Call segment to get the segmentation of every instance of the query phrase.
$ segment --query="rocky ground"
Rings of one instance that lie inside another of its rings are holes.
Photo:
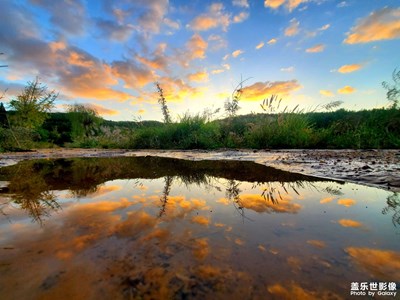
[[[222,160],[244,160],[251,161],[283,170],[332,179],[339,179],[383,188],[395,191],[400,191],[400,150],[273,150],[269,151],[257,150],[230,150],[208,151],[199,150],[185,151],[159,150],[142,150],[138,151],[124,150],[80,149],[42,149],[29,152],[5,153],[0,153],[0,167],[17,163],[18,161],[26,159],[53,158],[80,157],[101,157],[124,156],[156,156],[195,160],[215,159]]]

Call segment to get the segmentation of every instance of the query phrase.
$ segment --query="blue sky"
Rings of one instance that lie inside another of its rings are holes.
[[[223,1],[111,0],[92,1],[76,0],[26,0],[14,1],[0,0],[0,42],[0,64],[9,64],[8,68],[0,68],[0,90],[7,90],[5,103],[21,92],[24,85],[38,76],[49,88],[60,92],[56,109],[62,111],[65,104],[82,103],[94,107],[105,119],[130,120],[139,117],[144,120],[162,120],[162,115],[158,104],[154,82],[159,82],[164,90],[174,120],[186,112],[197,113],[207,108],[222,109],[227,98],[241,79],[245,79],[239,113],[261,112],[260,103],[272,94],[282,97],[285,105],[311,109],[331,101],[342,100],[344,108],[355,110],[381,107],[387,104],[381,81],[390,81],[393,70],[400,65],[400,9],[398,0],[268,0],[264,1],[238,0]]]

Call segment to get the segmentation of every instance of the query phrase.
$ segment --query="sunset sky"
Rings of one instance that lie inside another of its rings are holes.
[[[232,0],[228,1],[182,0],[101,0],[96,1],[82,0],[0,0],[0,53],[0,65],[7,64],[9,68],[0,68],[0,91],[7,89],[5,103],[21,92],[26,82],[38,77],[50,88],[59,92],[56,110],[63,111],[65,104],[81,103],[92,105],[105,119],[120,120],[132,120],[139,117],[144,120],[162,120],[154,82],[158,81],[164,90],[173,119],[186,112],[196,113],[208,108],[212,109],[221,108],[241,79],[245,79],[240,113],[261,112],[260,103],[272,94],[278,94],[289,107],[297,105],[307,110],[334,100],[344,101],[343,108],[355,110],[381,107],[387,104],[382,81],[391,81],[392,71],[400,66],[400,2],[396,0]],[[223,111],[218,115],[223,118]]]

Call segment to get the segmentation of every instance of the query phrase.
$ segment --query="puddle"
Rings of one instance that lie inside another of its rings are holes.
[[[352,284],[377,282],[393,289],[393,283],[400,287],[400,195],[384,190],[279,171],[250,162],[216,161],[190,161],[150,157],[92,158],[24,161],[16,165],[0,169],[0,296],[5,299],[343,299],[349,298]]]

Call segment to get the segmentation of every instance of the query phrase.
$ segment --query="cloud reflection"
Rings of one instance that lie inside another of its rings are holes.
[[[380,280],[390,280],[397,281],[400,277],[400,252],[396,251],[387,250],[375,249],[364,247],[349,247],[345,249],[353,261],[357,265],[372,275],[375,279]]]

